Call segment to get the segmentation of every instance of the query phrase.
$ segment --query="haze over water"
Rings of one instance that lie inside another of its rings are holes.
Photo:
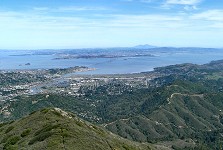
[[[77,66],[85,66],[91,68],[97,68],[93,71],[83,72],[80,74],[116,74],[135,73],[149,71],[153,70],[153,68],[158,67],[177,64],[184,63],[188,63],[203,64],[208,63],[213,60],[218,60],[223,59],[223,50],[217,49],[209,50],[206,49],[202,50],[195,50],[183,51],[181,50],[168,52],[170,51],[159,51],[159,50],[150,52],[153,56],[126,57],[106,58],[82,58],[74,59],[76,58],[70,59],[54,59],[58,57],[58,56],[54,54],[48,54],[46,50],[44,54],[38,55],[30,51],[0,51],[0,70],[5,70],[26,69],[42,69],[61,68],[65,68]]]

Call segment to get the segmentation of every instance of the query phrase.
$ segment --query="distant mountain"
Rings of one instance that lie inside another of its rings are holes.
[[[135,48],[140,49],[144,49],[157,48],[156,46],[151,46],[153,45],[144,44],[146,45],[139,45],[132,47]]]
[[[58,108],[54,108],[48,109],[47,108],[40,111],[34,112],[28,116],[14,122],[0,124],[0,149],[9,150],[15,150],[19,149],[30,150],[90,150],[147,150],[155,149],[148,144],[142,144],[126,140],[109,132],[102,128],[89,123],[82,120],[70,113],[68,113]]]

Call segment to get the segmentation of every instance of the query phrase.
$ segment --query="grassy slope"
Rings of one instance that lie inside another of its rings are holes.
[[[152,147],[147,144],[142,144],[134,142],[131,142],[115,135],[101,128],[87,122],[83,121],[72,114],[66,113],[59,109],[43,109],[43,110],[35,112],[28,116],[17,121],[7,124],[0,124],[0,149],[17,149],[32,150],[36,149],[63,150],[63,149],[70,150],[107,150],[111,149],[122,150],[138,150],[151,149]]]

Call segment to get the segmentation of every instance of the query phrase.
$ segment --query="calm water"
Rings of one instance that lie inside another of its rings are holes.
[[[157,67],[170,65],[182,63],[191,63],[202,64],[207,63],[213,60],[218,60],[223,59],[223,50],[216,50],[214,51],[193,51],[165,52],[159,52],[154,53],[155,57],[146,56],[142,57],[133,57],[111,58],[104,58],[82,59],[59,59],[55,60],[56,56],[54,55],[28,55],[33,52],[25,51],[0,51],[0,70],[23,69],[35,69],[64,68],[78,66],[85,66],[98,69],[94,71],[84,72],[84,74],[100,74],[133,73],[153,70],[153,68]],[[24,65],[28,63],[31,65]]]

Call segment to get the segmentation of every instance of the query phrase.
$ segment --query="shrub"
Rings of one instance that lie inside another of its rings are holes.
[[[53,130],[51,129],[55,129],[59,127],[61,125],[52,125],[51,124],[44,126],[44,127],[36,132],[35,135],[36,136],[44,132],[47,132]]]
[[[59,124],[55,125],[52,125],[50,124],[43,127],[43,128],[39,130],[34,134],[35,136],[33,139],[32,138],[28,144],[30,145],[34,144],[34,143],[39,141],[43,141],[54,134],[53,133],[51,130],[54,129],[56,129],[60,127],[60,126]]]
[[[40,111],[45,114],[50,110],[49,108],[45,108]]]
[[[15,128],[12,126],[10,126],[6,129],[5,134],[6,134],[12,130],[13,129]]]
[[[46,132],[42,133],[30,140],[31,141],[27,144],[31,145],[37,142],[43,141],[49,137],[53,135],[53,133],[51,132]]]
[[[9,138],[13,136],[11,135],[5,135],[3,139],[2,138],[1,143],[6,143]]]
[[[6,144],[4,145],[3,149],[5,150],[9,150],[16,149],[11,146],[14,145],[20,140],[20,137],[18,136],[13,136],[15,137],[11,137],[10,140],[9,138]]]
[[[14,136],[10,138],[9,139],[6,144],[11,145],[15,145],[20,139],[20,137],[18,136]]]
[[[26,130],[21,133],[21,137],[25,137],[25,136],[29,135],[29,134],[31,131],[31,129],[28,129]]]

